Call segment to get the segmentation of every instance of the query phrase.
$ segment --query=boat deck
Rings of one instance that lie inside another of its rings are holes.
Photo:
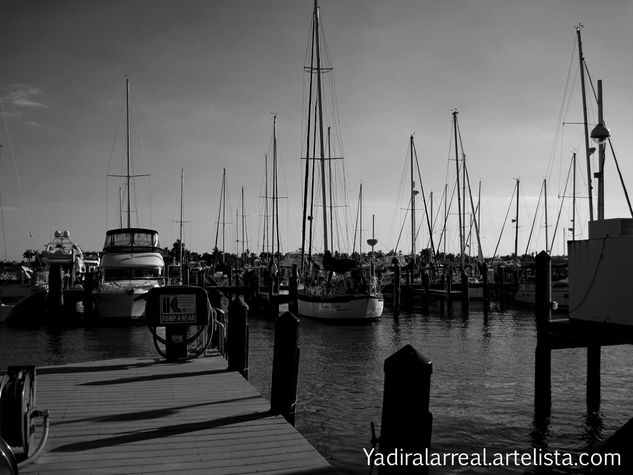
[[[183,363],[169,363],[151,359],[118,359],[38,368],[36,404],[38,409],[50,411],[50,435],[42,453],[33,463],[20,468],[20,473],[99,474],[161,473],[234,474],[246,473],[305,474],[336,473],[329,464],[283,417],[270,415],[268,401],[238,373],[226,371],[226,361],[220,356],[210,356]],[[31,446],[36,447],[43,429],[38,428]]]

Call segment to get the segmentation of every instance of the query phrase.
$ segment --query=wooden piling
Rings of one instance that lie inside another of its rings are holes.
[[[297,315],[298,313],[297,290],[298,292],[298,268],[296,264],[293,264],[292,267],[291,276],[289,282],[289,298],[288,309],[292,314]]]
[[[480,271],[482,275],[483,287],[483,306],[484,318],[487,319],[489,311],[490,299],[489,291],[488,272],[488,266],[486,262],[482,262],[480,267]]]
[[[431,374],[432,374],[432,362],[420,354],[411,345],[407,345],[386,359],[384,365],[385,377],[380,441],[378,450],[386,457],[395,450],[405,453],[422,453],[430,447],[432,428],[432,415],[429,411]],[[380,474],[399,473],[428,473],[428,467],[408,466],[382,466],[378,469]]]
[[[63,270],[60,264],[51,263],[49,268],[48,281],[47,309],[51,315],[58,315],[61,311],[63,304]]]
[[[548,418],[551,413],[551,347],[548,332],[548,326],[551,319],[551,258],[547,252],[543,251],[536,256],[536,319],[537,341],[535,353],[535,415],[537,419]]]
[[[396,317],[400,312],[400,265],[396,262],[393,267],[393,312]]]
[[[469,312],[469,284],[468,277],[463,268],[461,271],[461,301],[462,313],[467,316]]]
[[[289,312],[285,312],[283,315],[279,316],[275,322],[274,339],[274,346],[271,391],[271,413],[280,414],[294,427],[295,419],[296,393],[300,351],[298,347],[298,337],[299,319]]]
[[[587,376],[586,397],[587,413],[594,413],[598,412],[600,408],[601,380],[600,368],[601,364],[601,349],[600,345],[592,342],[587,347]]]
[[[248,344],[249,340],[248,313],[249,307],[239,295],[229,304],[228,311],[228,324],[227,335],[228,371],[238,371],[246,379],[248,379]]]

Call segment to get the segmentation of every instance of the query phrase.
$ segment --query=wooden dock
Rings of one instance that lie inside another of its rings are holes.
[[[224,357],[212,355],[182,363],[168,363],[155,359],[117,359],[38,368],[36,403],[38,409],[50,411],[50,433],[43,452],[34,462],[20,469],[20,473],[97,474],[165,473],[228,474],[262,473],[315,475],[335,472],[326,460],[281,416],[270,415],[269,402],[237,372],[227,372]],[[32,445],[37,445],[43,429],[37,429]]]

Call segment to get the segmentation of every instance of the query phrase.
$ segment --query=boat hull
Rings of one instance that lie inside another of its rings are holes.
[[[298,293],[298,312],[300,316],[317,319],[336,321],[355,321],[372,320],[381,317],[384,307],[384,298],[380,295],[349,295],[327,296],[316,296],[302,293]]]
[[[131,289],[101,289],[100,291],[93,293],[94,308],[96,317],[106,319],[126,319],[139,320],[145,317],[145,313],[146,295],[149,289],[147,288],[139,288]]]

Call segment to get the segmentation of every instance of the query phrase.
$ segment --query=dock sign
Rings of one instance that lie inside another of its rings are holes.
[[[159,324],[176,324],[180,323],[187,324],[196,324],[196,294],[164,294],[160,296],[160,303]]]

